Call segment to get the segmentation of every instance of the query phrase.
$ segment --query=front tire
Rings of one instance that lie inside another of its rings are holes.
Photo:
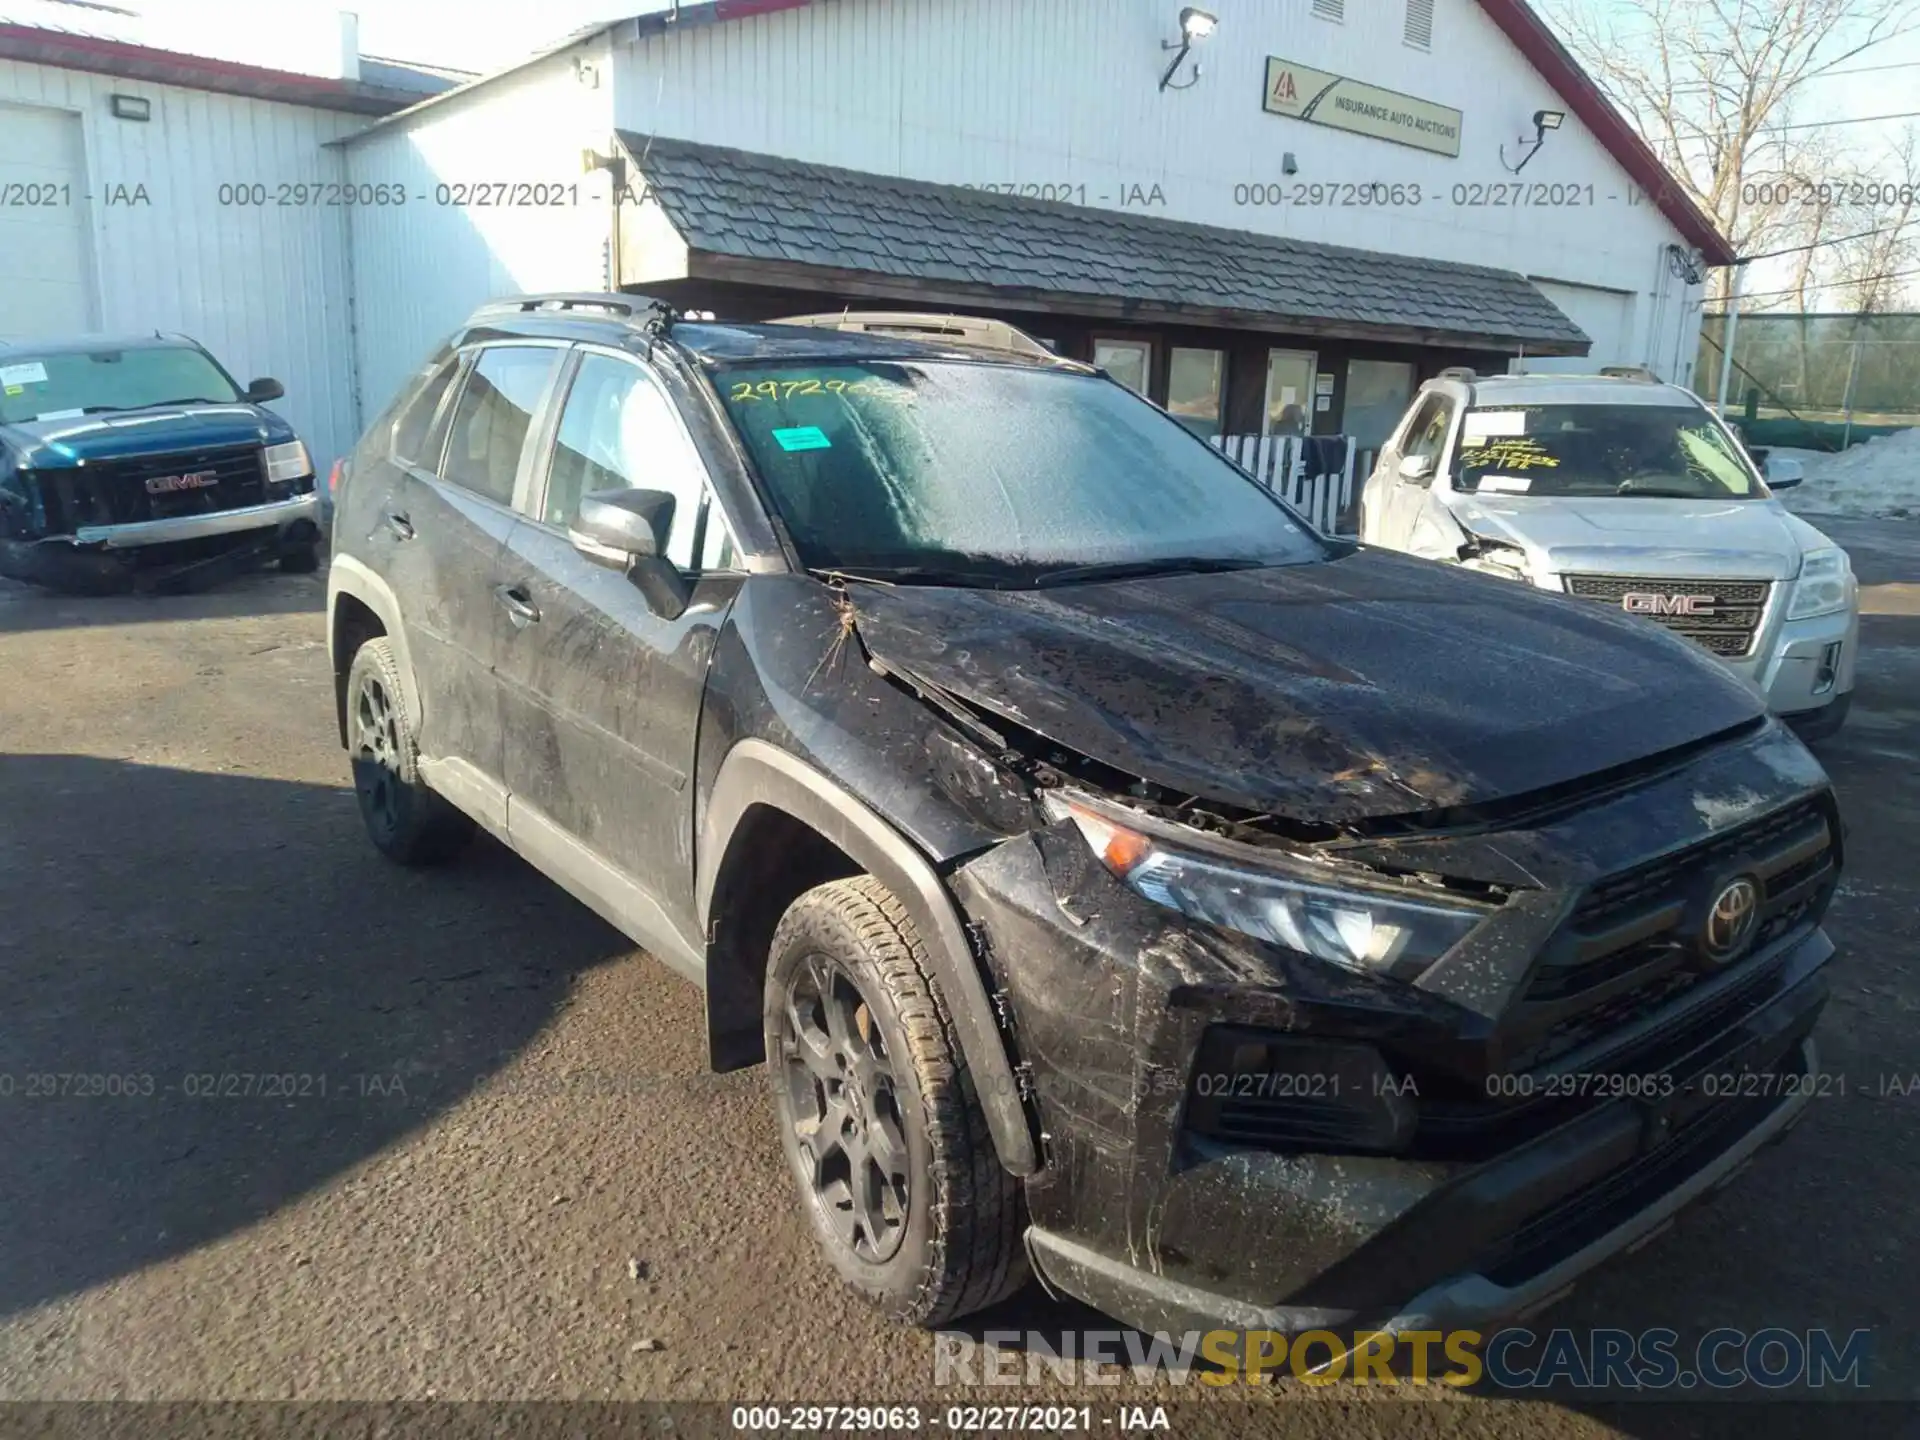
[[[764,1030],[782,1142],[818,1240],[842,1277],[879,1309],[908,1322],[932,1327],[990,1305],[1020,1289],[1027,1277],[1020,1188],[999,1161],[946,1005],[931,972],[923,943],[900,901],[874,877],[861,876],[821,885],[801,896],[785,914],[773,939],[765,985]]]
[[[406,707],[398,663],[389,639],[379,636],[364,643],[354,656],[347,682],[349,752],[352,757],[356,794],[364,823],[375,846],[390,859],[407,866],[427,865],[450,859],[468,844],[476,828],[472,820],[430,789],[419,776],[416,730]]]
[[[304,575],[316,573],[320,565],[319,547],[316,541],[285,548],[280,553],[278,559],[279,568],[283,573]]]

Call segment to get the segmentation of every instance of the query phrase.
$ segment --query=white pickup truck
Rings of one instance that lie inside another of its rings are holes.
[[[1487,376],[1451,369],[1423,386],[1380,454],[1360,500],[1362,541],[1462,565],[1625,609],[1689,638],[1760,689],[1773,711],[1812,739],[1840,729],[1851,698],[1858,641],[1857,589],[1846,554],[1820,531],[1781,506],[1739,438],[1691,392],[1640,374]],[[1799,483],[1799,474],[1784,463],[1773,488]]]

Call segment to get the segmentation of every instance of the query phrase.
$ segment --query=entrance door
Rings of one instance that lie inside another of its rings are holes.
[[[88,208],[80,115],[60,110],[0,105],[0,233],[0,337],[22,338],[79,334],[93,329],[87,217]]]
[[[1315,352],[1274,349],[1269,351],[1262,434],[1274,436],[1300,436],[1310,433],[1317,358]]]

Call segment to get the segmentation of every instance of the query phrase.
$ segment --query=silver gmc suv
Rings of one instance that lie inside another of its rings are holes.
[[[1811,739],[1839,730],[1851,699],[1858,634],[1857,592],[1847,555],[1822,533],[1778,504],[1743,443],[1691,392],[1640,372],[1604,371],[1598,376],[1481,376],[1451,369],[1425,384],[1384,448],[1362,494],[1361,533],[1364,542],[1498,574],[1640,614],[1701,646],[1761,691],[1771,709]],[[1771,482],[1776,489],[1800,482],[1783,474]]]

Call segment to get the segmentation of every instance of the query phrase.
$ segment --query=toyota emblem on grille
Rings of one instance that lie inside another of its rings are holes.
[[[162,494],[209,487],[219,484],[219,477],[216,471],[204,470],[176,475],[166,475],[150,477],[145,481],[145,487],[149,494]]]
[[[1738,956],[1751,940],[1759,919],[1760,895],[1758,884],[1752,877],[1742,875],[1726,883],[1714,898],[1701,934],[1701,947],[1707,958],[1715,964],[1725,964]]]
[[[1715,614],[1716,597],[1712,595],[1686,594],[1664,594],[1649,592],[1627,592],[1622,596],[1621,604],[1626,613],[1651,616],[1672,615],[1709,616]]]

